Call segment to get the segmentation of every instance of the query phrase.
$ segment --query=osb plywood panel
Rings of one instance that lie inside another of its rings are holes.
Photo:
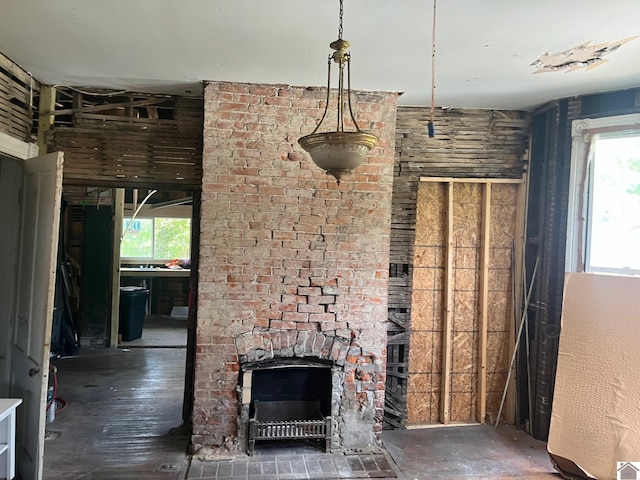
[[[440,398],[441,387],[439,383],[442,373],[442,360],[445,283],[446,239],[448,207],[446,182],[421,182],[418,194],[413,270],[413,291],[411,309],[411,327],[409,361],[409,386],[407,396],[407,422],[411,424],[438,423],[441,401],[449,402],[451,422],[468,422],[477,420],[479,341],[479,306],[480,284],[483,183],[470,181],[453,184],[452,293],[452,318],[449,383],[450,397],[445,399]],[[512,276],[513,243],[517,233],[516,207],[518,198],[518,184],[493,183],[491,187],[490,232],[488,263],[488,282],[486,414],[489,420],[497,415],[508,371],[510,331],[513,327]]]
[[[411,322],[412,326],[412,330],[418,332],[426,330],[434,332],[441,332],[441,324],[437,313],[442,311],[443,299],[443,290],[438,290],[414,289],[413,294],[413,304]],[[444,270],[440,270],[441,275]]]
[[[412,423],[429,423],[437,421],[439,415],[442,361],[442,311],[444,288],[447,204],[446,199],[446,186],[438,183],[426,183],[420,185],[416,218],[416,239],[413,275],[413,296],[411,308],[411,319],[412,329],[410,337],[409,364],[409,385],[407,395],[407,422]]]
[[[428,275],[422,274],[418,278],[439,285],[444,280],[444,203],[428,199],[441,197],[444,186],[435,186],[430,190],[418,189],[419,177],[504,178],[521,178],[525,170],[530,126],[529,114],[525,112],[507,111],[435,109],[436,138],[429,138],[426,127],[430,114],[429,109],[422,107],[399,107],[397,111],[391,234],[390,244],[389,315],[389,337],[398,338],[398,333],[407,332],[411,324],[420,331],[433,322],[432,308],[442,309],[442,291],[436,290],[424,297],[429,303],[413,298],[414,265],[441,269]],[[403,409],[405,391],[406,393],[409,344],[399,352],[401,345],[394,344],[388,353],[394,357],[393,367],[387,370],[387,398],[391,392],[396,392],[394,399],[402,399],[401,404],[394,403],[393,410]],[[419,202],[424,215],[432,208],[430,219],[441,224],[428,229],[416,228],[418,221],[416,208]],[[475,265],[477,252],[472,250],[459,250],[454,260],[462,265]],[[438,408],[429,407],[414,416],[424,418],[424,411],[433,412],[433,422],[437,419]],[[416,412],[416,404],[409,402],[406,409]],[[406,417],[398,419],[394,416],[393,421],[403,424]],[[418,312],[413,311],[413,305],[419,305]],[[419,194],[427,197],[418,201]],[[428,237],[416,239],[416,235]]]
[[[415,242],[416,246],[441,246],[445,244],[446,222],[446,203],[442,200],[446,194],[446,185],[434,183],[424,188],[420,188],[418,192],[418,204],[421,206],[417,213],[416,226],[420,225],[423,228],[416,228],[416,234]]]

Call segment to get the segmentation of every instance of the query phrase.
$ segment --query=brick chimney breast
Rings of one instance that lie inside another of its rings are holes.
[[[204,144],[196,353],[192,443],[195,448],[206,445],[217,446],[241,438],[241,378],[243,365],[280,358],[317,359],[332,364],[331,416],[334,426],[333,450],[379,445],[384,397],[390,223],[397,93],[387,92],[354,92],[353,106],[360,128],[379,137],[380,141],[356,172],[344,178],[340,185],[319,169],[297,143],[298,138],[311,132],[322,115],[326,91],[290,86],[208,82],[205,89]]]

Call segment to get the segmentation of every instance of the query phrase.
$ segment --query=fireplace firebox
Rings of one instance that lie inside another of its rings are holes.
[[[331,410],[332,372],[330,363],[319,361],[309,361],[297,359],[275,359],[245,366],[243,377],[243,404],[249,399],[248,444],[248,454],[253,455],[256,441],[325,439],[325,451],[331,452]]]

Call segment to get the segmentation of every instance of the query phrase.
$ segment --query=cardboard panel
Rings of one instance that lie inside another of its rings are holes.
[[[548,450],[561,472],[569,476],[569,468],[601,480],[616,479],[616,462],[640,462],[640,328],[640,278],[633,278],[577,273],[571,273],[566,276],[560,342]]]

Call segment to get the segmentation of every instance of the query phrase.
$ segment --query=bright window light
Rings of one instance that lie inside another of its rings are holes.
[[[157,218],[136,218],[132,222],[130,218],[124,218],[123,225],[123,231],[124,237],[121,243],[121,258],[128,259],[155,260],[190,259],[191,227],[191,220],[187,218]]]
[[[640,275],[640,133],[625,135],[596,135],[592,142],[593,156],[590,175],[590,185],[588,199],[589,205],[587,221],[587,251],[586,266],[587,271],[628,275]]]

